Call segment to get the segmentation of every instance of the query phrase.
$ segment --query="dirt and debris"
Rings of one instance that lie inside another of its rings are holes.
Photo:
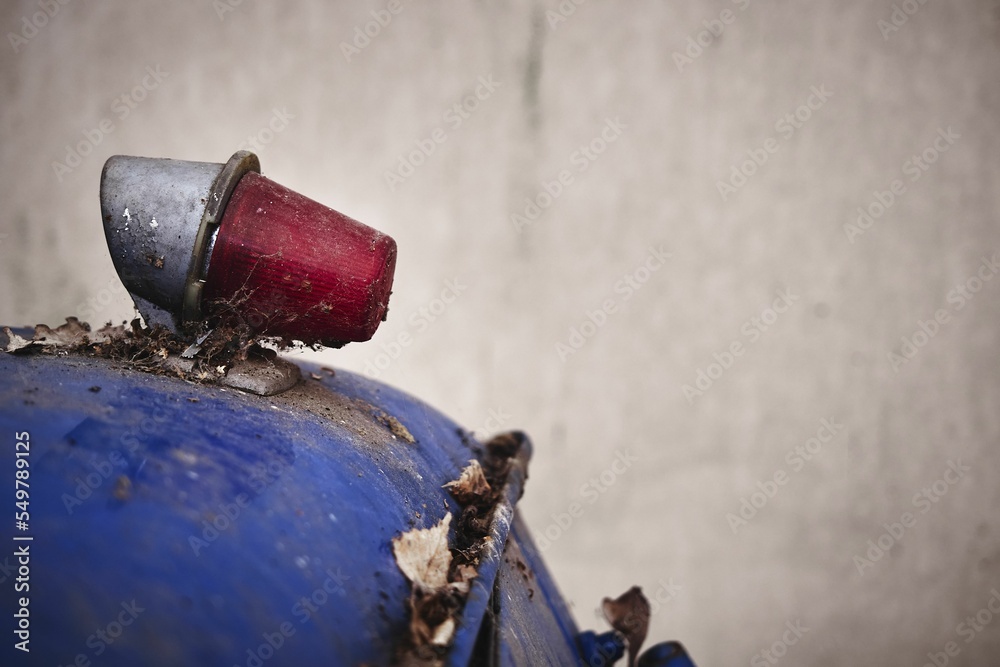
[[[145,258],[150,265],[157,269],[163,269],[165,264],[165,256],[158,256],[151,253],[147,254]]]
[[[448,531],[453,516],[449,512],[438,524],[426,529],[415,529],[397,536],[393,541],[393,549],[397,565],[411,583],[412,589],[409,605],[411,618],[410,635],[415,646],[445,647],[451,643],[455,629],[455,618],[469,589],[471,579],[475,576],[474,568],[464,567],[457,571],[458,577],[453,577],[451,573],[452,555],[448,545]]]
[[[117,500],[124,502],[131,498],[133,485],[131,479],[125,475],[119,475],[115,481],[112,493]]]
[[[269,342],[283,350],[291,345],[253,335],[248,327],[238,328],[217,327],[199,336],[196,346],[192,346],[190,337],[177,336],[160,325],[145,327],[138,318],[127,324],[115,325],[109,323],[95,331],[85,322],[69,316],[64,324],[54,329],[42,323],[36,326],[31,338],[24,338],[7,327],[2,329],[7,338],[4,352],[16,354],[36,353],[57,355],[78,354],[120,361],[134,369],[161,375],[177,376],[192,382],[217,383],[224,378],[232,366],[249,358],[272,361],[278,356],[274,350],[259,346],[260,342]]]
[[[616,599],[604,598],[602,602],[602,610],[605,617],[614,629],[624,635],[628,648],[628,667],[635,667],[638,654],[647,634],[651,610],[650,604],[639,586],[634,586]]]
[[[2,327],[7,339],[5,352],[12,353],[41,350],[56,353],[60,350],[74,351],[79,347],[91,343],[98,344],[105,343],[121,332],[122,327],[111,327],[110,323],[99,331],[92,333],[89,324],[81,323],[76,317],[69,317],[64,324],[54,329],[42,324],[36,326],[31,339],[26,339],[15,333],[8,327]]]
[[[518,554],[513,560],[507,556],[504,557],[504,562],[515,567],[522,578],[526,586],[529,600],[534,598],[534,590],[530,583],[534,580],[534,573]]]
[[[459,478],[443,485],[461,505],[468,505],[474,502],[478,498],[487,497],[492,491],[478,460],[472,460],[468,466],[463,470]]]
[[[301,328],[296,322],[304,317],[306,321],[315,316],[314,309],[324,313],[334,312],[336,306],[322,301],[305,312],[301,312],[298,304],[289,302],[288,296],[281,294],[269,295],[266,301],[260,302],[255,299],[255,290],[244,286],[227,298],[206,298],[201,306],[207,317],[203,327],[211,326],[226,332],[235,339],[252,341],[263,339],[271,342],[280,349],[288,348],[321,350],[326,347],[333,348],[343,347],[348,342],[330,339],[309,339],[307,343],[295,339],[287,333]],[[292,280],[290,274],[282,280]],[[200,331],[191,331],[192,337]]]
[[[450,512],[437,525],[424,529],[414,529],[394,538],[393,547],[398,567],[413,585],[408,603],[410,614],[410,632],[397,654],[396,665],[440,665],[453,638],[456,626],[488,539],[495,508],[501,502],[511,459],[516,455],[523,440],[523,434],[506,433],[497,436],[486,443],[483,463],[473,459],[457,479],[444,485],[463,509],[456,522],[454,543],[448,544],[448,529],[453,519]]]
[[[389,429],[390,432],[396,437],[403,440],[408,443],[412,444],[416,442],[415,438],[407,428],[397,418],[382,411],[377,411],[375,415],[378,420]]]

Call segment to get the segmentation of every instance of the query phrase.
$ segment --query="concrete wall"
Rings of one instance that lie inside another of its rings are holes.
[[[396,237],[400,251],[391,315],[372,342],[321,355],[328,363],[377,375],[429,401],[471,428],[524,428],[538,449],[522,509],[582,627],[605,627],[594,614],[601,598],[636,584],[666,599],[653,618],[650,640],[681,639],[701,665],[770,664],[759,652],[777,643],[785,665],[921,665],[954,640],[961,665],[992,665],[1000,651],[1000,618],[972,633],[958,624],[984,607],[1000,584],[1000,332],[1000,284],[989,261],[1000,248],[1000,52],[1000,4],[995,0],[901,3],[894,31],[890,0],[634,2],[585,2],[562,22],[556,1],[408,3],[357,53],[343,49],[386,3],[262,2],[69,2],[28,40],[11,39],[39,7],[29,0],[2,4],[0,57],[0,277],[0,321],[19,324],[52,323],[84,311],[95,321],[130,317],[130,304],[116,277],[101,232],[97,192],[102,161],[115,152],[221,162],[253,136],[266,175]],[[439,127],[446,139],[401,183],[385,175]],[[905,530],[886,555],[868,565],[859,560],[895,521]],[[492,77],[492,85],[465,118],[448,111]],[[539,196],[545,211],[518,230],[511,217]],[[81,142],[98,144],[69,171],[57,166]],[[788,622],[809,628],[794,646],[780,646]],[[807,460],[793,452],[819,433],[827,441]],[[551,203],[539,193],[565,169],[563,190]],[[743,499],[762,505],[745,525],[734,523]],[[783,290],[792,304],[776,315],[766,310]],[[901,356],[904,335],[920,344],[911,360]],[[702,395],[684,396],[703,370]],[[855,229],[859,206],[876,214]],[[459,295],[445,307],[437,300],[449,288]]]

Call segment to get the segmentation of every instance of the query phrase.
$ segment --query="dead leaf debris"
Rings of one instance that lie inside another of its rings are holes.
[[[398,665],[440,665],[453,638],[457,623],[486,545],[495,508],[501,500],[511,459],[517,452],[522,441],[518,434],[502,434],[487,442],[483,463],[473,459],[457,479],[444,485],[462,508],[456,524],[454,543],[448,544],[448,532],[453,518],[450,512],[437,525],[424,529],[413,529],[394,538],[393,547],[397,564],[412,585],[408,606],[411,616],[409,636],[401,644],[396,661]]]
[[[443,485],[461,505],[468,505],[474,502],[477,498],[487,496],[491,491],[490,485],[486,479],[483,469],[478,460],[472,460],[468,466],[464,469],[458,479]]]
[[[381,423],[387,427],[394,436],[408,443],[412,444],[416,442],[415,438],[407,428],[397,418],[382,411],[378,411],[375,416]]]
[[[414,647],[427,647],[432,649],[417,655],[431,659],[435,656],[434,648],[448,646],[453,638],[455,627],[455,618],[468,592],[471,578],[475,576],[475,568],[468,568],[457,571],[457,577],[452,577],[452,554],[448,545],[448,533],[453,515],[449,512],[438,524],[426,529],[415,529],[400,535],[393,540],[393,549],[397,565],[412,584],[412,592],[408,603],[411,615],[410,631]]]
[[[117,360],[135,369],[156,374],[177,376],[193,382],[215,383],[224,377],[234,363],[246,360],[248,356],[272,359],[277,355],[274,351],[258,346],[261,341],[271,342],[280,348],[289,347],[280,341],[252,336],[248,328],[238,329],[217,327],[199,336],[195,345],[191,344],[190,338],[175,335],[162,326],[145,327],[137,317],[130,324],[114,325],[109,323],[95,332],[87,322],[82,322],[75,317],[67,317],[65,323],[54,329],[44,324],[37,324],[30,339],[17,334],[8,327],[2,327],[7,340],[4,352],[15,354],[35,353],[57,355],[77,354]]]
[[[398,567],[414,585],[429,590],[445,586],[448,582],[448,573],[451,561],[451,554],[448,548],[448,531],[453,516],[449,512],[437,525],[424,529],[415,529],[402,534],[393,540],[393,549]]]
[[[616,599],[604,598],[602,602],[602,610],[605,617],[614,629],[624,635],[628,648],[628,667],[635,667],[637,655],[646,637],[651,613],[650,604],[639,586],[634,586]]]
[[[60,350],[73,351],[77,348],[91,343],[98,344],[105,343],[122,332],[122,327],[113,327],[109,324],[96,332],[92,332],[90,326],[86,323],[82,323],[75,317],[66,318],[66,323],[54,329],[44,324],[36,325],[31,339],[26,339],[15,333],[8,327],[3,327],[4,332],[8,339],[5,351],[11,353],[40,350],[56,353]]]

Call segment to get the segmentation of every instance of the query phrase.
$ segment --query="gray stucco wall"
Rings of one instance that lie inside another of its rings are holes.
[[[100,226],[97,190],[102,161],[115,152],[222,162],[251,136],[267,176],[396,237],[401,251],[390,317],[372,342],[321,355],[329,363],[374,374],[429,401],[473,429],[524,428],[538,450],[521,507],[582,627],[605,627],[594,614],[601,598],[636,584],[660,598],[649,640],[681,639],[701,665],[769,664],[760,652],[781,641],[787,622],[809,628],[780,661],[800,665],[921,665],[954,640],[963,665],[992,665],[1000,651],[1000,618],[971,634],[961,624],[1000,591],[1000,333],[1000,283],[989,260],[1000,250],[1000,5],[994,0],[899,3],[898,30],[888,31],[895,5],[888,1],[585,2],[558,22],[559,2],[408,3],[357,52],[344,48],[386,3],[205,2],[69,2],[36,33],[22,32],[36,2],[6,2],[0,9],[0,202],[0,321],[13,324],[56,323],[74,313],[96,321],[129,318],[132,309],[108,256]],[[868,565],[857,560],[896,521],[905,529],[886,555]],[[410,175],[385,176],[431,136],[445,137]],[[734,522],[744,500],[761,505],[745,525]],[[531,213],[526,197],[545,210],[524,226],[512,215]],[[480,96],[463,115],[452,108],[478,89]],[[902,361],[903,336],[919,344]],[[861,206],[874,216],[853,229]],[[783,290],[782,313],[766,311]],[[82,142],[86,156],[66,158]]]

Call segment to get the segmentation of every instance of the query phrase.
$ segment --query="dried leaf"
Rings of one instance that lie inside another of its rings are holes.
[[[106,343],[125,335],[125,327],[121,325],[117,325],[113,326],[109,324],[94,332],[89,333],[87,337],[91,344],[95,344]]]
[[[89,344],[106,343],[116,336],[122,335],[124,331],[123,327],[106,326],[96,332],[91,332],[89,324],[80,321],[75,317],[67,317],[65,323],[54,329],[42,324],[36,325],[31,341],[26,339],[14,333],[7,327],[3,329],[8,338],[8,343],[4,351],[13,352],[28,348],[53,348],[74,350],[83,348]]]
[[[91,327],[86,323],[82,323],[75,317],[67,317],[65,324],[53,329],[43,324],[36,325],[33,341],[48,346],[70,347],[85,344]]]
[[[437,646],[445,646],[449,645],[454,635],[456,624],[454,617],[449,617],[436,628],[430,642]]]
[[[613,628],[624,635],[628,645],[629,655],[629,667],[634,667],[637,655],[646,637],[651,611],[650,605],[639,586],[634,586],[616,599],[605,598],[602,602],[602,610],[606,618]]]
[[[481,555],[491,542],[490,523],[497,505],[502,499],[498,490],[504,488],[510,465],[509,460],[527,440],[523,434],[512,434],[489,441],[484,465],[473,459],[458,478],[444,485],[464,508],[457,519],[453,544],[448,547],[448,530],[453,516],[449,513],[439,524],[428,529],[410,531],[395,538],[393,544],[397,565],[413,584],[407,606],[410,612],[410,626],[396,665],[417,665],[440,664],[440,649],[453,643],[457,622],[476,578]]]
[[[448,584],[448,573],[451,561],[451,555],[448,545],[448,532],[452,516],[449,512],[438,524],[426,529],[413,529],[393,539],[393,550],[398,567],[415,586],[429,590],[440,588]]]
[[[465,583],[469,582],[477,576],[477,572],[476,568],[470,565],[461,565],[456,568],[454,580],[457,582]]]
[[[15,333],[8,327],[3,327],[4,334],[8,337],[8,342],[5,348],[5,352],[12,353],[32,345],[33,341],[24,338]]]
[[[410,635],[411,645],[417,656],[431,657],[421,648],[436,645],[447,645],[454,636],[454,617],[458,610],[457,600],[453,596],[447,586],[431,593],[415,587],[408,603],[410,610]],[[429,664],[419,661],[412,664]]]
[[[477,576],[477,572],[474,566],[468,565],[459,565],[455,570],[453,574],[453,580],[449,585],[450,588],[464,596],[470,591],[472,581]]]
[[[472,460],[468,466],[464,469],[458,479],[443,485],[462,506],[471,504],[478,499],[488,497],[491,492],[491,488],[486,478],[482,468],[478,460]]]

